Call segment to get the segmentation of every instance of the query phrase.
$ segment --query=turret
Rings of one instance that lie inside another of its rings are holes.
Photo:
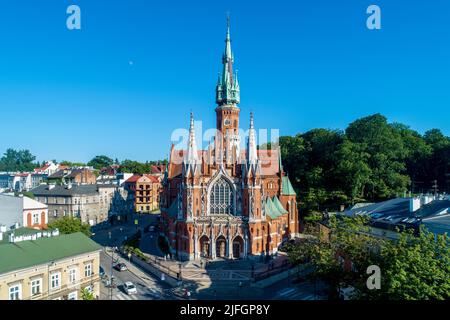
[[[183,165],[183,175],[184,177],[188,176],[192,176],[200,173],[201,163],[199,159],[195,136],[194,119],[192,112],[190,115],[190,124],[188,144],[186,153],[184,158]]]

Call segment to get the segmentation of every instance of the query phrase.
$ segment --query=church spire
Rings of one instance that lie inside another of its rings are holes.
[[[186,159],[186,163],[189,164],[194,164],[198,163],[198,155],[195,137],[194,119],[193,114],[191,111],[190,116],[190,123],[189,136],[187,154]]]
[[[216,101],[219,106],[226,105],[234,105],[239,104],[240,100],[240,90],[239,85],[237,81],[235,81],[236,76],[233,73],[233,68],[234,58],[231,47],[230,23],[230,19],[228,15],[227,20],[227,30],[225,42],[226,44],[224,53],[222,59],[223,71],[219,79],[216,89]]]
[[[254,127],[254,123],[253,112],[251,112],[250,115],[250,127],[249,131],[248,148],[248,159],[247,159],[249,164],[253,165],[257,164],[258,157],[257,156],[257,147],[256,136]]]

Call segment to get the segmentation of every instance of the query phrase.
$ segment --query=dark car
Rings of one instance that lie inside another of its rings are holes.
[[[126,271],[128,270],[126,265],[123,263],[119,263],[115,265],[114,268],[118,271]]]

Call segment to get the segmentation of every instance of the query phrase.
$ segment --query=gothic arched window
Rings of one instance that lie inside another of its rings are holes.
[[[233,191],[230,183],[223,178],[221,178],[215,182],[211,189],[209,202],[210,204],[210,214],[233,214]]]

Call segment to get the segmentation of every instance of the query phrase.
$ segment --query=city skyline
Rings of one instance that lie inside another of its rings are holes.
[[[267,1],[242,3],[227,1],[214,4],[202,1],[191,4],[177,3],[177,11],[167,4],[157,3],[145,4],[134,2],[128,4],[76,1],[81,9],[82,29],[69,31],[65,26],[67,2],[35,4],[28,0],[6,4],[0,15],[1,36],[5,50],[1,53],[0,100],[3,118],[13,120],[5,123],[4,129],[6,133],[0,143],[1,154],[9,147],[29,150],[41,161],[51,159],[88,162],[94,155],[103,154],[119,159],[156,160],[168,157],[172,129],[188,128],[190,111],[207,128],[214,128],[214,90],[220,68],[226,28],[226,12],[231,11],[231,35],[242,95],[241,112],[241,128],[248,128],[250,110],[255,114],[255,128],[282,129],[279,135],[293,135],[318,127],[342,130],[355,119],[378,112],[386,116],[390,122],[405,123],[421,133],[437,127],[450,136],[450,127],[448,123],[450,95],[446,87],[450,71],[449,31],[445,27],[444,13],[450,5],[440,0],[432,4],[377,1],[382,11],[382,30],[367,30],[366,25],[368,1],[360,3],[334,3],[327,1],[296,3],[287,0],[275,8]]]

